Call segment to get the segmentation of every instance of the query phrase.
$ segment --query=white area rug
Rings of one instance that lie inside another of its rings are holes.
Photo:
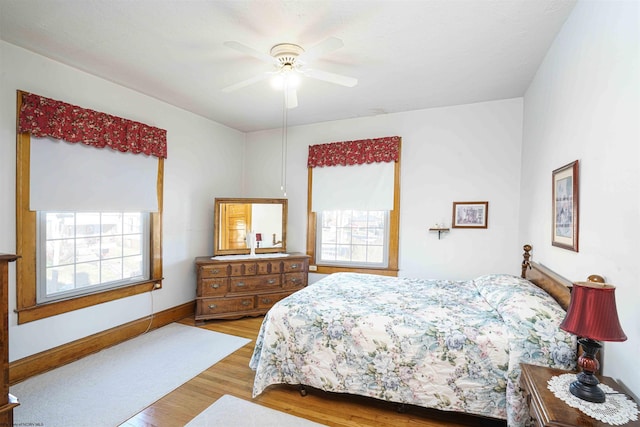
[[[184,427],[212,427],[216,426],[223,427],[310,427],[325,426],[320,424],[282,412],[258,405],[251,402],[228,395],[224,395],[213,404],[191,421]]]
[[[119,425],[163,396],[186,382],[250,341],[247,339],[215,332],[195,327],[173,323],[49,372],[31,378],[12,387],[9,391],[19,399],[21,405],[14,410],[14,425],[35,425],[45,427],[111,427]]]

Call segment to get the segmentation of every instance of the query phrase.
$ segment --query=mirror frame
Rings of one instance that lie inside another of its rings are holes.
[[[214,256],[225,255],[235,255],[250,254],[250,248],[242,249],[221,249],[219,243],[218,236],[220,236],[221,205],[226,204],[279,204],[282,208],[282,247],[260,248],[256,248],[254,253],[277,253],[286,252],[286,239],[287,223],[288,199],[254,198],[215,198],[214,203],[214,234],[213,238],[214,248]]]

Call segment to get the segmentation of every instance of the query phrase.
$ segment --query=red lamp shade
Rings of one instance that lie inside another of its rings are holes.
[[[572,290],[570,304],[565,318],[561,324],[560,328],[579,337],[589,338],[598,341],[624,341],[628,338],[623,331],[619,322],[615,299],[615,286],[608,284],[589,282],[575,282]]]
[[[256,233],[255,238],[257,242],[258,242],[262,241],[262,237],[261,233]]]

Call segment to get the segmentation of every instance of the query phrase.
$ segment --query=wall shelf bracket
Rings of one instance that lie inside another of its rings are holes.
[[[437,232],[438,234],[438,240],[442,239],[441,238],[441,234],[449,232],[451,230],[448,228],[430,228],[429,231],[432,232]]]

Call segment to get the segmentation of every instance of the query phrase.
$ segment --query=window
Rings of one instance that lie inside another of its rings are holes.
[[[308,164],[308,189],[307,254],[311,256],[312,271],[325,274],[341,271],[359,272],[395,276],[398,270],[400,187],[400,137],[387,137],[374,139],[333,143],[310,146]]]
[[[127,285],[133,282],[149,279],[148,256],[149,251],[148,214],[140,212],[38,212],[38,272],[37,277],[38,289],[37,302],[42,303],[91,292]]]
[[[18,91],[18,118],[16,164],[16,247],[19,258],[16,268],[16,310],[20,324],[52,316],[157,289],[162,279],[162,205],[164,166],[166,155],[166,131],[139,123],[24,92]],[[68,166],[59,159],[51,160],[54,154],[68,160],[68,153],[59,152],[65,144],[73,146],[73,154],[101,155],[96,164],[75,160]],[[38,138],[54,138],[59,146],[45,154],[32,147],[38,144],[53,144]],[[102,163],[110,164],[108,174],[97,170]],[[156,204],[152,209],[138,206],[151,200]],[[63,183],[56,181],[52,189],[46,185],[59,178],[68,179]],[[153,167],[140,168],[139,159]],[[85,168],[72,173],[67,172],[75,166]],[[106,196],[115,193],[118,203]],[[93,207],[78,207],[83,203],[90,203]],[[89,173],[97,174],[97,178],[87,178]],[[143,197],[134,189],[146,193]],[[118,161],[116,167],[109,162]],[[137,156],[140,152],[148,156]]]
[[[347,265],[357,267],[371,267],[386,268],[388,264],[387,256],[389,244],[389,212],[383,211],[334,210],[319,212],[317,216],[319,221],[317,245],[317,255],[316,263],[323,265]]]

